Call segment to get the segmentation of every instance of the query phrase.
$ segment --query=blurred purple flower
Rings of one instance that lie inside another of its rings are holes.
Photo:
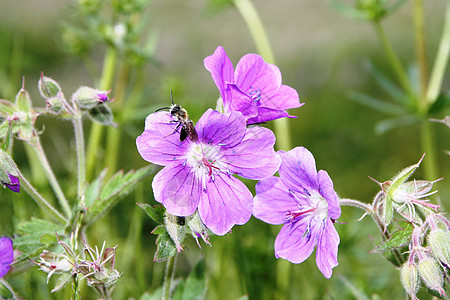
[[[9,174],[8,174],[10,181],[10,183],[2,182],[4,186],[5,186],[11,190],[12,191],[18,193],[20,193],[20,183],[19,178],[13,175]]]
[[[0,278],[4,276],[10,269],[10,265],[13,261],[14,257],[12,240],[6,237],[1,237],[0,240]]]
[[[219,46],[212,55],[205,58],[204,63],[205,68],[210,71],[213,79],[220,92],[225,112],[240,111],[247,119],[247,124],[251,124],[260,123],[284,117],[295,117],[290,115],[284,110],[303,106],[300,102],[298,94],[295,89],[281,84],[282,80],[281,73],[277,66],[265,62],[262,57],[256,54],[248,54],[242,57],[234,70],[232,64],[223,47]]]
[[[204,224],[215,234],[224,235],[236,224],[244,224],[249,220],[252,210],[252,194],[244,184],[232,174],[236,174],[246,178],[258,180],[272,176],[278,169],[281,160],[274,150],[275,136],[269,129],[257,127],[246,128],[246,120],[240,112],[232,112],[226,115],[210,109],[202,115],[195,128],[198,134],[198,140],[194,142],[189,139],[181,141],[175,129],[178,125],[173,120],[169,112],[160,112],[149,115],[146,120],[144,132],[137,139],[137,147],[139,152],[144,159],[152,163],[165,166],[153,179],[152,187],[154,192],[155,200],[163,204],[170,214],[178,216],[188,216],[194,214],[197,209]]]
[[[319,269],[327,279],[332,276],[332,268],[338,265],[337,256],[340,239],[333,223],[341,214],[338,197],[333,188],[333,184],[327,172],[322,170],[317,173],[314,157],[306,148],[298,147],[288,152],[280,151],[281,164],[279,171],[280,177],[273,177],[260,181],[256,186],[256,194],[254,201],[253,213],[255,217],[271,224],[284,224],[275,241],[275,254],[277,258],[282,258],[294,263],[301,263],[309,257],[317,244],[316,262]]]

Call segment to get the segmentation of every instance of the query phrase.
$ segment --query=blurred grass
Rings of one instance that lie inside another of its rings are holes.
[[[294,146],[305,146],[315,155],[317,167],[328,171],[339,195],[369,202],[379,187],[368,179],[369,175],[381,181],[387,180],[404,167],[417,162],[421,155],[418,138],[418,128],[414,126],[396,129],[381,136],[374,135],[374,125],[386,116],[347,100],[346,91],[352,89],[385,98],[362,64],[367,59],[374,61],[382,70],[388,70],[374,34],[368,25],[348,20],[327,6],[326,1],[259,1],[253,1],[267,29],[277,61],[283,75],[283,82],[297,89],[305,106],[290,113],[299,117],[290,121]],[[211,238],[213,248],[206,245],[200,251],[191,239],[178,259],[176,275],[185,277],[201,257],[205,256],[208,275],[208,299],[236,299],[248,293],[250,299],[357,299],[356,291],[370,299],[397,299],[404,298],[397,271],[380,255],[369,254],[378,239],[376,229],[369,219],[355,223],[362,213],[346,206],[340,221],[348,223],[335,225],[341,237],[338,266],[330,280],[326,280],[316,267],[314,254],[303,264],[289,266],[288,291],[278,290],[276,260],[273,254],[273,245],[278,229],[253,218],[244,226],[236,226],[230,235]],[[255,51],[252,41],[238,13],[233,8],[212,15],[207,11],[205,1],[154,1],[149,12],[150,25],[160,33],[156,57],[161,63],[160,67],[145,68],[147,83],[143,95],[148,111],[142,111],[123,127],[119,168],[127,170],[147,165],[136,151],[135,139],[143,130],[145,116],[159,107],[170,104],[169,90],[174,90],[175,101],[188,109],[192,119],[196,121],[208,107],[214,107],[218,94],[209,74],[203,67],[203,59],[219,45],[224,46],[234,64],[246,53]],[[41,71],[59,81],[68,97],[78,86],[96,84],[80,61],[64,52],[61,44],[59,24],[71,14],[69,1],[34,1],[2,2],[0,21],[0,98],[12,98],[19,88],[22,75],[26,76],[26,86],[35,104],[44,105],[37,93],[37,81]],[[117,269],[124,272],[113,294],[113,299],[138,298],[146,291],[154,291],[163,284],[164,263],[152,263],[156,238],[150,234],[155,225],[134,203],[139,201],[155,204],[149,179],[87,231],[91,245],[101,245],[105,239],[108,247],[117,245]],[[77,193],[70,175],[75,169],[75,156],[70,123],[46,118],[36,127],[45,129],[41,138],[63,187],[73,196]],[[17,223],[40,214],[39,208],[24,194],[17,196],[3,190],[0,200],[0,235],[12,235]],[[30,271],[7,277],[24,298],[45,299],[69,298],[69,290],[54,294],[48,293],[56,281],[52,277],[48,288],[45,282],[45,274],[29,263]],[[384,24],[401,58],[406,62],[413,60],[409,5]],[[433,58],[441,23],[443,0],[426,2],[426,9],[429,56]],[[442,151],[450,148],[447,127],[434,123],[438,144],[441,176],[449,178],[450,160]],[[23,145],[15,142],[15,159],[28,175],[27,162]],[[444,203],[448,203],[449,185],[444,183],[439,190]],[[103,49],[99,47],[91,54],[100,69]],[[95,295],[86,286],[83,290],[83,299],[94,299]],[[46,184],[38,186],[44,195],[52,195]],[[98,158],[104,157],[104,150],[99,149]],[[422,292],[420,299],[431,298]],[[447,75],[445,90],[450,87]],[[415,178],[422,177],[420,168]]]

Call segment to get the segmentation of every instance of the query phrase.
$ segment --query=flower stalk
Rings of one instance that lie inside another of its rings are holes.
[[[77,170],[78,182],[77,195],[79,202],[83,195],[86,181],[86,167],[85,158],[84,141],[82,121],[82,115],[78,114],[73,120],[73,124],[75,133],[76,146],[77,158]]]
[[[169,257],[166,263],[166,267],[163,285],[163,294],[162,299],[164,300],[168,300],[170,299],[171,289],[175,271],[175,265],[177,254],[173,256]]]

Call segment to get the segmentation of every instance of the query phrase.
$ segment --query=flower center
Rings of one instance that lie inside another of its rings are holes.
[[[320,223],[325,221],[328,217],[328,204],[326,200],[317,191],[313,191],[309,192],[305,189],[305,194],[297,193],[291,190],[289,191],[294,197],[297,202],[297,210],[290,210],[286,212],[285,221],[293,223],[305,219],[310,219],[305,221],[309,222]],[[310,227],[310,225],[307,226]]]
[[[196,178],[199,178],[202,182],[203,189],[206,190],[206,184],[207,180],[214,181],[214,176],[222,170],[226,169],[224,165],[221,161],[221,155],[219,149],[219,147],[212,145],[201,143],[192,143],[186,154],[186,164],[192,169],[195,174]]]
[[[261,90],[259,89],[255,89],[257,90],[253,90],[249,92],[249,95],[251,99],[255,102],[258,102],[261,98]]]

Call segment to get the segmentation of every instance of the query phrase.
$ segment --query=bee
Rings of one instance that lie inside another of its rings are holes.
[[[164,109],[169,109],[169,112],[173,118],[173,122],[178,123],[178,124],[173,132],[180,130],[180,141],[184,141],[187,137],[194,142],[198,140],[198,136],[193,123],[189,118],[187,111],[178,104],[174,104],[173,100],[172,91],[171,92],[171,99],[172,103],[171,107],[166,107],[158,109],[157,111]]]

